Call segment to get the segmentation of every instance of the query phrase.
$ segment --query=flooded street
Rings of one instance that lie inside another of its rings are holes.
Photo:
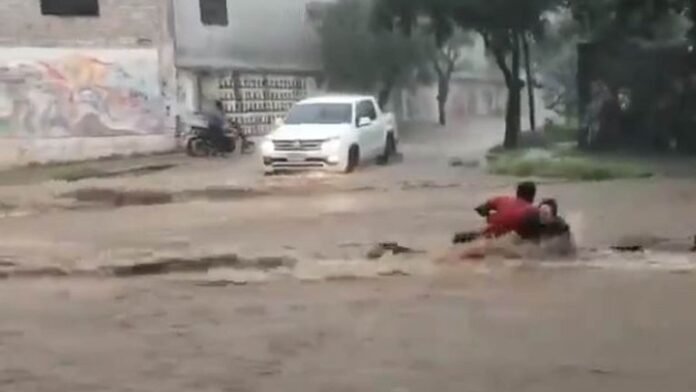
[[[450,273],[430,279],[387,279],[368,281],[211,287],[170,278],[94,281],[77,280],[12,282],[0,286],[0,302],[4,320],[0,332],[0,383],[3,391],[350,391],[421,391],[435,388],[442,391],[655,391],[692,391],[696,382],[692,369],[696,351],[689,343],[696,324],[696,316],[689,310],[695,282],[693,276],[660,272],[563,271],[529,270],[491,274]]]
[[[13,211],[0,220],[0,270],[5,278],[0,287],[0,390],[5,391],[423,391],[693,391],[696,350],[688,344],[696,324],[688,302],[696,293],[695,259],[689,254],[696,218],[696,180],[678,177],[587,183],[541,182],[540,194],[557,198],[581,249],[573,260],[493,260],[441,266],[432,261],[449,248],[452,233],[481,225],[472,208],[487,197],[512,193],[517,179],[489,176],[478,164],[487,148],[500,139],[499,122],[484,120],[455,129],[415,129],[405,135],[402,160],[385,167],[369,166],[350,176],[317,173],[263,178],[253,159],[195,160],[179,157],[156,157],[143,160],[172,166],[146,175],[91,178],[70,181],[17,176],[0,187],[0,193]],[[641,253],[621,254],[608,249],[627,235],[642,235],[653,246]],[[412,249],[413,253],[368,260],[368,251],[383,242],[397,242]],[[466,160],[465,166],[450,167],[451,158]]]
[[[0,0],[0,392],[696,392],[696,312],[692,310],[696,292],[696,0],[510,0],[506,1],[374,0]]]

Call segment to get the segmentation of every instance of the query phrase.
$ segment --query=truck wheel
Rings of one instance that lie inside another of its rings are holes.
[[[344,171],[346,173],[350,173],[354,172],[357,167],[359,163],[360,157],[359,147],[354,145],[349,150],[348,154],[347,161]]]
[[[395,141],[393,133],[389,133],[386,138],[384,150],[383,154],[378,158],[378,163],[382,165],[388,164],[391,157],[397,153],[396,141]]]

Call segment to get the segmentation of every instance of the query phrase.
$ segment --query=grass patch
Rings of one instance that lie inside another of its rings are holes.
[[[612,162],[590,157],[580,156],[559,156],[547,151],[535,155],[529,151],[517,151],[513,152],[496,154],[489,157],[489,171],[494,174],[521,177],[554,178],[581,181],[601,181],[624,178],[651,178],[652,173],[640,167]]]

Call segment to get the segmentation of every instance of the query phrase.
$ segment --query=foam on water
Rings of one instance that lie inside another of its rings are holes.
[[[629,253],[610,251],[596,251],[592,252],[588,252],[580,257],[577,263],[588,267],[608,269],[648,270],[689,271],[696,269],[696,258],[693,254],[687,253],[666,252],[656,251],[649,251],[634,253]]]
[[[688,253],[653,252],[629,253],[580,249],[573,253],[566,253],[568,244],[563,241],[538,247],[519,244],[509,240],[503,240],[485,244],[486,257],[461,258],[462,251],[470,250],[472,246],[455,247],[443,256],[435,253],[403,255],[387,255],[378,260],[354,259],[299,259],[295,264],[273,269],[239,268],[219,268],[208,271],[203,278],[204,282],[213,283],[244,284],[265,283],[287,279],[311,282],[370,279],[397,276],[434,276],[451,273],[453,269],[457,270],[488,273],[497,271],[528,267],[550,269],[561,268],[584,269],[631,270],[647,270],[685,272],[696,270],[696,257]],[[474,244],[479,250],[482,244]],[[195,280],[201,279],[198,275]]]

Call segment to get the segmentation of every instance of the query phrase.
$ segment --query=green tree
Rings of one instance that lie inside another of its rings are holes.
[[[422,19],[426,19],[433,25],[432,32],[438,44],[443,43],[451,36],[455,26],[480,33],[504,77],[508,91],[508,98],[504,146],[509,149],[517,147],[521,124],[521,92],[524,85],[520,79],[522,63],[522,50],[523,38],[527,33],[542,31],[545,13],[557,6],[559,0],[516,0],[512,2],[508,0],[379,0],[375,9],[375,20],[383,27],[389,30],[399,28],[408,35],[412,32],[414,26],[418,26]]]
[[[624,40],[629,39],[659,42],[679,40],[683,39],[696,18],[695,0],[564,0],[566,4],[579,24],[584,37],[593,40]]]
[[[562,116],[568,121],[577,117],[578,94],[577,87],[577,72],[578,66],[577,45],[581,39],[579,25],[572,18],[569,12],[559,12],[553,19],[546,30],[543,39],[537,40],[534,48],[544,93],[543,99],[547,108]]]
[[[375,32],[371,28],[370,22],[374,3],[370,0],[338,0],[336,3],[328,3],[315,24],[321,40],[321,50],[324,69],[326,74],[329,88],[333,90],[356,92],[377,92],[379,104],[384,107],[387,103],[395,86],[409,82],[414,77],[416,69],[424,62],[423,53],[419,43],[400,34],[388,31]]]
[[[689,32],[689,38],[692,44],[696,44],[696,0],[690,0],[686,6],[688,13],[688,17],[691,23],[691,26]]]
[[[462,63],[461,49],[466,46],[471,45],[473,41],[471,36],[461,31],[457,31],[448,39],[443,43],[438,45],[437,40],[431,36],[424,39],[426,47],[426,52],[437,80],[437,84],[438,92],[436,97],[438,106],[438,121],[443,126],[447,124],[446,107],[449,98],[451,78],[453,74]]]
[[[684,136],[685,129],[692,130],[692,125],[687,125],[686,93],[682,87],[686,85],[682,75],[685,58],[683,48],[688,41],[688,33],[691,26],[691,0],[569,0],[567,4],[579,26],[580,36],[594,44],[588,55],[583,60],[591,74],[583,74],[583,86],[589,90],[588,84],[599,77],[608,89],[602,113],[595,121],[600,124],[591,144],[592,147],[605,148],[621,145],[630,145],[658,149],[669,149],[675,142],[677,147],[692,143],[689,138]]]

